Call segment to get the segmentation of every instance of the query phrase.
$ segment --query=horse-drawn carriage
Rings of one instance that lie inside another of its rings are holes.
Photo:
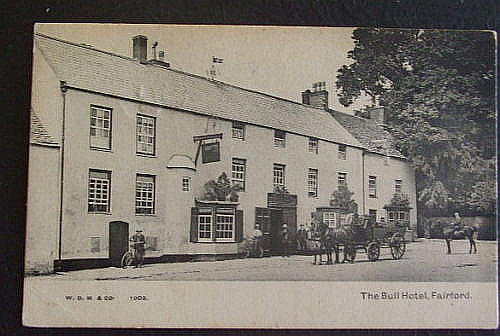
[[[345,243],[344,246],[344,253],[347,253],[346,260],[353,262],[356,256],[356,251],[360,249],[365,251],[367,254],[368,260],[375,261],[379,259],[381,248],[390,248],[393,259],[397,260],[402,258],[406,250],[406,243],[404,239],[404,235],[406,231],[406,225],[402,225],[397,221],[390,223],[376,223],[370,218],[362,218],[360,221],[361,225],[351,224],[351,229],[353,233],[353,240],[346,249]]]
[[[321,220],[314,225],[314,236],[318,247],[317,251],[320,257],[320,264],[322,260],[321,256],[323,252],[327,254],[327,263],[332,263],[332,252],[335,252],[335,262],[339,263],[339,253],[342,251],[344,255],[344,261],[354,262],[358,250],[362,250],[367,253],[368,260],[375,261],[379,259],[381,248],[390,248],[393,259],[397,260],[402,258],[406,250],[406,244],[404,236],[407,227],[406,224],[396,221],[388,223],[382,222],[377,223],[371,216],[359,216],[347,213],[345,223],[333,227]],[[314,262],[316,263],[316,253]]]

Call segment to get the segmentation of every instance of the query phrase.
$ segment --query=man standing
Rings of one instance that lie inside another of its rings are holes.
[[[287,224],[283,224],[282,227],[282,229],[280,233],[280,237],[281,247],[282,257],[289,257],[289,235],[288,231]]]
[[[253,252],[259,253],[260,250],[262,246],[262,240],[263,234],[261,230],[260,229],[260,225],[256,223],[254,232],[252,236],[255,242],[255,251]]]
[[[145,249],[145,238],[143,234],[142,235],[142,230],[136,230],[136,233],[132,236],[130,240],[133,244],[135,252],[136,266],[134,267],[142,267],[143,261],[144,261]]]
[[[297,239],[298,249],[302,251],[306,251],[307,250],[307,246],[306,242],[307,238],[307,233],[304,224],[300,224],[299,229],[297,232]]]

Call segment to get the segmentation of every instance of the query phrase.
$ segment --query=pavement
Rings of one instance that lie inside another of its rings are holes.
[[[452,242],[452,255],[446,254],[446,245],[443,240],[431,239],[421,239],[416,242],[408,243],[406,252],[401,260],[394,260],[388,248],[382,249],[379,261],[369,262],[365,253],[359,249],[354,264],[313,265],[313,256],[294,255],[288,258],[277,256],[261,258],[237,259],[217,261],[152,264],[145,265],[141,268],[130,268],[124,269],[113,267],[65,272],[36,277],[45,278],[54,278],[60,280],[169,280],[237,280],[252,281],[259,280],[272,281],[276,280],[319,281],[396,281],[431,282],[497,282],[497,241],[477,241],[478,254],[469,254],[469,241],[459,240]]]

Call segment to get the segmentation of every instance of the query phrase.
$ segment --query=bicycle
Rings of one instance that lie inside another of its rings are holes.
[[[138,260],[137,262],[136,255],[136,250],[135,245],[139,243],[137,242],[132,242],[129,246],[129,250],[123,254],[122,258],[121,259],[121,267],[125,269],[129,266],[136,265],[137,267]]]

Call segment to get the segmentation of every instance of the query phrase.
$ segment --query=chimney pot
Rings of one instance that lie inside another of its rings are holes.
[[[312,84],[313,91],[308,89],[302,92],[302,104],[312,106],[318,108],[324,109],[328,109],[328,91],[326,91],[326,82],[317,82]]]
[[[147,37],[143,35],[138,35],[134,37],[133,38],[133,58],[137,60],[142,63],[145,63],[147,59]]]

